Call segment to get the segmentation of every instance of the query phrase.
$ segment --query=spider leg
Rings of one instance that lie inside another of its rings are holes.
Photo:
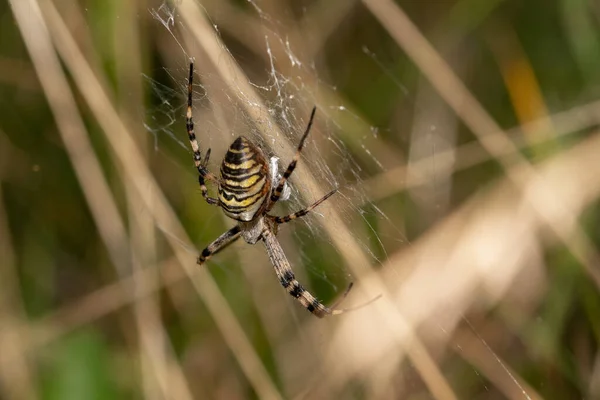
[[[206,247],[201,253],[197,259],[197,264],[201,265],[205,263],[209,258],[223,249],[230,244],[237,240],[241,235],[241,228],[236,225],[236,226],[224,233]]]
[[[316,316],[322,318],[328,315],[341,313],[341,310],[336,310],[326,307],[300,284],[297,280],[279,242],[274,235],[269,229],[265,229],[262,234],[262,238],[265,244],[268,255],[282,286],[288,291],[288,293],[299,301],[303,307]]]
[[[286,223],[298,218],[305,216],[307,214],[320,204],[326,200],[331,196],[337,192],[337,188],[333,190],[306,208],[289,215],[282,217],[270,217],[278,224]]]
[[[217,199],[208,196],[208,191],[205,182],[207,180],[215,182],[218,182],[218,178],[206,168],[210,154],[210,148],[207,152],[203,161],[194,130],[194,124],[192,114],[193,82],[193,62],[190,62],[189,76],[188,81],[188,93],[186,117],[186,127],[188,136],[193,152],[194,163],[199,174],[199,182],[203,198],[210,204],[217,205],[219,204]]]
[[[279,199],[283,191],[286,182],[293,172],[300,157],[301,152],[303,148],[305,141],[311,129],[313,123],[314,117],[316,111],[316,107],[313,107],[307,127],[301,139],[296,152],[293,158],[280,180],[277,186],[273,191],[270,198],[270,203],[266,210],[269,211]]]
[[[211,154],[211,150],[209,147],[205,155],[204,160],[203,160],[201,165],[206,168],[206,167],[208,164],[209,159]]]

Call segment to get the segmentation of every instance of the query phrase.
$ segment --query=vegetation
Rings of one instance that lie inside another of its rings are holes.
[[[600,264],[599,250],[600,144],[600,7],[593,0],[458,0],[435,2],[376,0],[286,1],[10,0],[0,6],[0,399],[224,398],[473,399],[600,399]],[[216,172],[227,147],[239,133],[248,136],[287,165],[315,103],[317,107],[315,126],[292,182],[292,200],[276,214],[298,209],[338,186],[340,191],[311,215],[282,227],[278,237],[299,279],[326,304],[332,304],[352,280],[356,285],[339,308],[357,306],[381,294],[379,300],[346,314],[318,319],[306,312],[280,287],[262,244],[236,243],[200,268],[194,262],[199,251],[233,224],[220,210],[203,202],[185,133],[186,75],[190,56],[195,59],[199,83],[194,86],[196,132],[203,152],[212,147],[210,169]]]

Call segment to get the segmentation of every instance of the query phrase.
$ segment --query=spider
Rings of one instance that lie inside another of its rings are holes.
[[[282,286],[310,312],[320,318],[330,315],[340,314],[350,310],[325,306],[298,282],[279,242],[276,237],[278,226],[304,216],[335,193],[336,188],[306,208],[283,217],[273,216],[268,213],[282,196],[288,179],[294,171],[314,119],[316,107],[312,109],[309,121],[292,160],[283,174],[279,179],[276,168],[270,166],[261,149],[244,136],[239,136],[230,146],[221,164],[219,177],[209,171],[207,167],[211,150],[208,149],[203,160],[194,131],[192,111],[193,80],[194,64],[190,61],[188,84],[188,93],[186,119],[187,134],[192,148],[195,166],[199,174],[198,178],[202,196],[209,204],[221,207],[226,216],[238,222],[236,226],[225,232],[203,250],[197,259],[197,264],[202,265],[214,255],[241,237],[249,244],[256,244],[261,238],[265,245],[267,253]],[[212,182],[218,186],[218,198],[209,197],[206,181]],[[352,287],[351,282],[341,299],[345,298]],[[272,184],[278,180],[277,185]]]

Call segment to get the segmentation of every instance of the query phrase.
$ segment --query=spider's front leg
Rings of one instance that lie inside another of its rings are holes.
[[[337,189],[334,189],[323,197],[304,209],[301,210],[286,216],[282,217],[269,216],[276,224],[280,224],[289,222],[296,219],[304,216],[330,197],[337,192]]]
[[[197,168],[199,173],[199,184],[201,188],[201,192],[203,197],[207,202],[208,204],[215,205],[219,205],[218,199],[210,197],[208,194],[208,191],[205,180],[207,179],[217,183],[218,186],[219,182],[218,179],[214,174],[210,173],[206,167],[210,156],[211,149],[209,147],[203,161],[199,164]]]
[[[288,178],[290,177],[294,170],[299,159],[306,139],[311,129],[316,111],[316,107],[313,107],[310,117],[309,122],[299,144],[295,154],[292,160],[277,185],[272,192],[269,204],[266,211],[270,211],[274,205],[279,199],[283,191]]]
[[[216,198],[209,197],[206,185],[206,180],[212,181],[218,183],[219,181],[215,175],[208,171],[207,166],[210,155],[210,150],[209,148],[203,160],[194,130],[194,125],[192,112],[193,98],[193,61],[190,65],[188,83],[188,93],[186,117],[186,128],[189,140],[193,153],[194,162],[199,174],[199,184],[201,188],[201,192],[204,199],[211,205],[218,205],[219,203]]]

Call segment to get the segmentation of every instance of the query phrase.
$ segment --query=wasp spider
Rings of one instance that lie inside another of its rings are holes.
[[[305,215],[334,194],[336,190],[330,192],[305,209],[283,217],[271,216],[269,212],[280,198],[286,187],[286,182],[294,170],[313,122],[316,108],[313,108],[307,127],[300,141],[295,155],[282,176],[278,178],[277,171],[270,171],[269,164],[261,149],[243,136],[238,137],[230,146],[220,167],[220,178],[207,169],[210,153],[209,148],[203,160],[195,134],[192,113],[193,77],[194,67],[191,61],[189,71],[186,122],[188,136],[193,152],[194,162],[199,174],[199,182],[203,198],[210,204],[221,207],[227,216],[237,221],[237,225],[220,236],[203,250],[197,260],[197,264],[203,264],[212,256],[241,237],[249,244],[254,244],[262,238],[265,245],[268,255],[282,286],[309,311],[320,318],[329,315],[339,314],[348,311],[325,306],[305,289],[296,279],[291,267],[276,236],[278,225],[289,222]],[[209,197],[205,181],[213,182],[218,188],[218,198]],[[348,293],[353,284],[350,284],[344,295]]]

